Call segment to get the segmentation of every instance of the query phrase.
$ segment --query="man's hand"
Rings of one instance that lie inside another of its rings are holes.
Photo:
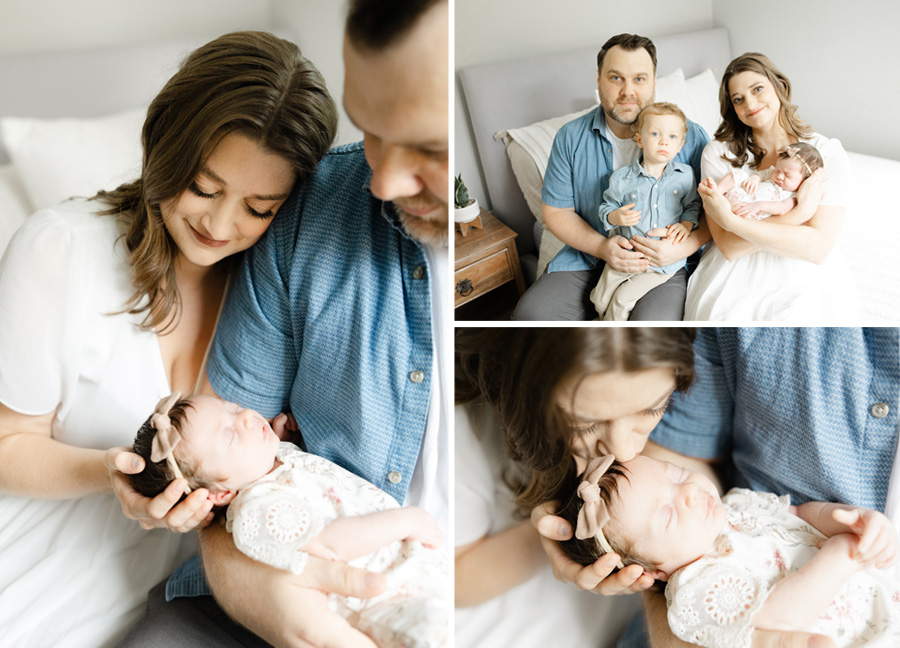
[[[885,568],[895,564],[898,558],[898,539],[896,531],[888,518],[879,512],[869,509],[857,507],[836,509],[831,513],[834,520],[848,527],[849,533],[858,537],[858,544],[853,552],[853,558],[866,566],[873,565],[877,568]]]
[[[643,568],[637,565],[629,565],[615,574],[611,574],[621,558],[615,554],[604,555],[591,565],[584,566],[577,563],[564,554],[558,542],[573,537],[571,526],[562,518],[552,515],[551,511],[556,510],[557,503],[549,502],[535,508],[531,515],[532,523],[541,535],[542,545],[551,563],[555,577],[561,581],[571,583],[580,589],[604,595],[628,594],[646,589],[652,585],[654,580],[649,574],[645,575]]]
[[[224,527],[216,525],[201,533],[201,550],[207,579],[218,603],[235,620],[278,648],[377,648],[371,639],[351,626],[346,620],[328,607],[328,594],[332,593],[366,599],[380,594],[386,588],[386,578],[382,575],[351,567],[344,563],[310,556],[302,574],[296,575],[249,558],[236,549]]]
[[[613,236],[605,240],[603,250],[596,255],[603,259],[616,271],[627,273],[642,273],[648,271],[650,263],[643,254],[637,251],[629,240],[621,236]]]
[[[133,489],[126,475],[140,473],[144,468],[144,461],[140,456],[129,451],[129,447],[116,447],[107,451],[104,457],[104,462],[108,470],[114,492],[121,502],[124,515],[129,518],[137,520],[144,529],[163,528],[178,532],[186,532],[207,526],[213,520],[212,503],[208,498],[208,489],[199,489],[192,491],[184,501],[177,503],[187,484],[183,479],[174,479],[164,491],[152,499],[145,497]]]
[[[690,234],[693,228],[692,223],[688,222],[671,223],[666,229],[666,238],[672,245],[683,242]]]
[[[608,216],[608,221],[612,224],[618,226],[632,226],[636,225],[640,222],[641,212],[633,209],[636,203],[630,203],[619,208],[611,212]]]

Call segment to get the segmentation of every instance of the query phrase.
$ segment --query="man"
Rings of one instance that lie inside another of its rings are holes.
[[[234,281],[218,327],[207,373],[213,391],[272,417],[285,410],[293,412],[308,450],[354,471],[404,503],[422,506],[436,517],[446,533],[448,516],[448,433],[449,383],[441,324],[446,309],[439,288],[448,284],[448,3],[443,0],[383,4],[377,0],[353,0],[348,17],[344,50],[346,69],[344,100],[348,115],[365,133],[364,143],[336,148],[320,164],[313,179],[293,192],[263,240],[247,256]],[[167,582],[164,603],[161,586],[151,593],[147,617],[124,645],[209,644],[214,636],[217,645],[375,646],[327,607],[327,592],[368,598],[384,589],[384,577],[312,556],[301,576],[273,569],[238,552],[222,526],[213,524],[200,534],[204,570],[213,593],[229,616],[256,633],[256,637],[230,621],[209,595],[196,559],[187,563]],[[206,513],[174,509],[151,514],[180,527],[185,516],[196,521]]]
[[[650,265],[665,266],[690,256],[710,239],[704,220],[684,242],[677,244],[645,237],[634,237],[631,241],[619,236],[608,237],[599,219],[598,210],[613,171],[636,161],[639,151],[632,137],[632,126],[643,107],[654,102],[656,69],[656,48],[648,38],[630,34],[620,34],[609,39],[598,53],[598,89],[601,104],[596,110],[564,125],[556,135],[544,177],[542,213],[546,226],[566,245],[549,264],[547,270],[521,298],[513,317],[518,320],[590,320],[597,316],[589,297],[606,263],[619,272],[645,272]],[[666,282],[640,299],[631,314],[631,320],[682,320],[687,274],[682,268]],[[674,160],[692,165],[696,180],[700,180],[700,157],[709,137],[699,125],[690,121],[685,144]],[[648,233],[654,236],[665,236],[665,229]]]

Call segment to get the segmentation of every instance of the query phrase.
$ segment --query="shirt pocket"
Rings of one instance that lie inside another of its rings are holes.
[[[667,210],[671,213],[675,213],[680,215],[683,210],[682,205],[682,201],[684,197],[685,191],[683,188],[675,187],[669,187],[665,189],[665,196],[664,200]]]

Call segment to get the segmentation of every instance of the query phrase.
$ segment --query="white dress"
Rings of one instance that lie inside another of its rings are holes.
[[[73,200],[31,216],[13,238],[0,264],[0,402],[20,414],[39,415],[55,411],[51,436],[65,444],[100,449],[131,444],[136,432],[160,398],[170,392],[156,335],[133,327],[136,316],[105,314],[121,310],[131,293],[128,269],[115,218],[93,214],[99,203]],[[120,502],[112,493],[67,500],[43,500],[0,494],[0,646],[73,647],[99,648],[114,644],[143,613],[148,590],[169,574],[180,558],[179,547],[194,540],[163,530],[147,531],[123,515]]]
[[[684,321],[777,321],[821,325],[853,323],[858,309],[841,248],[841,236],[825,262],[819,265],[761,250],[728,262],[713,241],[704,248],[700,263],[688,281]],[[805,141],[817,147],[825,162],[824,196],[820,205],[847,206],[850,180],[849,162],[846,153],[838,140],[815,134]],[[727,151],[725,143],[713,140],[705,147],[702,158],[702,176],[719,180],[734,168],[720,156]]]
[[[666,589],[669,624],[674,634],[684,640],[709,648],[750,648],[752,617],[761,607],[776,583],[805,565],[818,553],[816,542],[824,536],[816,529],[788,511],[789,497],[733,488],[723,499],[726,506],[726,527],[717,539],[713,548],[701,558],[673,574]],[[833,638],[838,648],[886,648],[900,646],[900,584],[889,570],[872,569],[857,572],[845,583],[829,606],[818,619],[804,630]]]
[[[291,443],[281,443],[277,456],[283,465],[240,491],[228,508],[226,529],[233,534],[235,545],[248,556],[277,568],[301,574],[309,556],[300,548],[337,517],[356,516],[399,507],[393,498],[370,483],[322,457],[303,452]],[[388,589],[375,598],[364,600],[332,594],[328,605],[356,627],[374,639],[380,648],[440,648],[448,646],[450,614],[448,562],[443,550],[429,549],[414,541],[396,541],[373,553],[351,561],[350,565],[387,575]]]
[[[548,560],[546,565],[521,584],[476,606],[456,608],[454,619],[454,645],[458,648],[494,648],[501,647],[530,648],[573,647],[608,648],[614,646],[624,627],[640,609],[640,596],[600,596],[579,590],[573,585],[556,580]],[[513,494],[502,478],[514,467],[506,456],[505,442],[490,408],[475,402],[456,406],[455,443],[455,520],[454,541],[458,547],[468,545],[522,521],[514,515]]]

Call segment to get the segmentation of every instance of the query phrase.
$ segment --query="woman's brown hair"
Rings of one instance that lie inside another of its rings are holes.
[[[575,465],[572,456],[573,420],[556,404],[557,389],[562,381],[574,377],[579,381],[591,375],[614,371],[633,372],[662,367],[673,369],[677,391],[686,391],[694,379],[693,346],[695,329],[679,327],[581,327],[577,328],[516,328],[456,329],[455,377],[456,403],[463,403],[480,398],[494,408],[502,425],[509,456],[531,473],[530,483],[518,485],[517,504],[523,509],[529,509],[568,490],[564,486],[574,478]]]
[[[723,75],[719,91],[720,111],[723,120],[715,133],[715,140],[726,142],[728,150],[733,157],[721,156],[736,168],[744,166],[752,158],[753,165],[757,169],[767,152],[760,147],[753,141],[751,128],[740,121],[732,103],[729,82],[735,76],[744,72],[752,72],[766,77],[772,85],[781,105],[778,114],[779,123],[789,136],[796,139],[808,137],[813,133],[811,127],[796,115],[797,106],[791,103],[791,82],[764,54],[749,51],[730,62]]]
[[[94,197],[112,205],[102,214],[115,215],[125,226],[124,239],[134,273],[132,284],[134,291],[122,312],[146,314],[140,326],[144,329],[159,327],[166,330],[178,321],[181,300],[175,283],[174,260],[179,250],[164,226],[159,205],[186,191],[219,141],[230,133],[241,133],[258,143],[262,148],[284,158],[294,167],[297,184],[307,180],[332,143],[337,129],[337,109],[320,74],[293,43],[264,32],[246,31],[223,35],[191,53],[149,106],[142,133],[143,156],[141,178],[111,191],[101,191]]]

